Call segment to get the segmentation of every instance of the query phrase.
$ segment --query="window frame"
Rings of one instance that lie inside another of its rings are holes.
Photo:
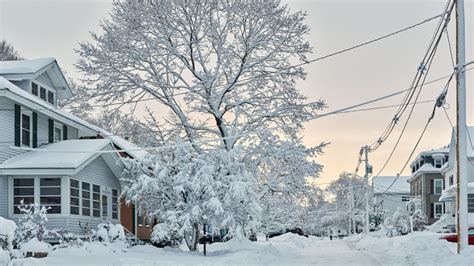
[[[20,138],[21,146],[24,147],[32,147],[33,141],[33,112],[30,110],[25,109],[21,109],[20,114]],[[28,116],[29,118],[29,130],[28,128],[29,134],[29,145],[25,145],[23,139],[24,134],[23,132],[24,128],[23,127],[24,123],[23,120],[23,116]]]
[[[39,97],[39,93],[40,89],[39,91],[40,86],[37,82],[33,81],[31,83],[31,93],[36,96]],[[36,94],[33,90],[34,84],[36,88]]]
[[[81,203],[81,216],[93,217],[92,216],[91,201],[92,197],[91,190],[92,184],[88,182],[81,181]],[[88,184],[89,185],[89,189],[87,190],[84,189],[84,184]],[[88,192],[89,194],[88,198],[86,199],[84,196],[84,192]],[[88,209],[89,210],[89,214],[87,215],[84,214],[84,209]],[[88,200],[89,204],[88,203],[89,207],[85,206],[84,201],[84,200]]]
[[[59,207],[59,212],[51,212],[52,208],[48,210],[48,214],[62,214],[62,208],[63,204],[62,195],[62,179],[63,178],[59,177],[40,176],[39,178],[38,176],[39,182],[39,202],[41,206],[50,207]],[[41,181],[45,179],[59,179],[59,185],[43,185],[42,186]],[[42,189],[47,189],[50,188],[59,188],[59,195],[57,194],[42,194]],[[59,203],[40,203],[42,202],[42,198],[49,198],[59,198]]]
[[[102,208],[101,201],[102,196],[101,189],[100,185],[92,184],[92,207],[91,209],[92,213],[92,217],[97,218],[101,218],[102,213],[100,212],[102,211],[101,208]],[[94,204],[98,204],[96,208],[94,205]],[[96,192],[95,188],[99,188],[98,189]],[[98,199],[95,198],[95,196],[98,196]]]
[[[40,99],[50,104],[55,106],[56,105],[57,91],[49,86],[35,79],[31,81],[30,90],[32,95],[34,95]],[[34,94],[33,91],[33,83],[38,87],[38,91],[37,94]],[[41,95],[41,89],[44,89],[45,94],[45,98],[42,98]],[[49,93],[52,93],[53,102],[50,102],[49,99]]]
[[[15,201],[15,198],[20,198],[20,199],[24,196],[23,198],[31,198],[34,200],[31,202],[25,204],[35,203],[36,201],[36,181],[35,177],[12,177],[12,195],[10,198],[12,199],[11,203],[12,209],[12,214],[15,215],[23,215],[19,212],[18,205],[19,207],[20,203],[19,201],[16,205]],[[33,193],[31,194],[25,195],[20,195],[21,193],[17,195],[15,195],[15,189],[16,189],[19,188],[33,189]],[[31,186],[15,186],[15,180],[33,180],[33,185]],[[16,212],[18,209],[18,213]]]
[[[116,189],[112,189],[111,196],[112,203],[111,204],[111,219],[114,220],[118,220],[120,216],[119,204],[118,199],[119,201],[119,191]]]
[[[433,203],[433,214],[434,218],[440,218],[444,213],[444,204],[441,202],[437,202]],[[438,216],[437,210],[437,206],[441,206],[441,212]]]
[[[440,168],[442,167],[444,163],[444,159],[442,158],[434,158],[434,159],[433,163],[435,168]]]
[[[441,179],[434,179],[433,182],[433,195],[441,195],[443,190],[443,180]],[[440,191],[441,192],[437,193],[436,188],[437,188],[436,184],[439,183],[440,185]]]
[[[69,182],[69,214],[74,215],[80,216],[81,214],[81,192],[82,194],[81,187],[81,181],[78,180],[70,177]],[[73,205],[72,200],[72,198],[77,199],[77,205]],[[72,190],[77,190],[77,196],[73,196],[72,194]],[[77,187],[73,187],[72,184],[73,180],[75,182],[77,182]],[[72,208],[77,208],[77,213],[73,213],[72,210]]]
[[[55,121],[54,120],[53,133],[53,143],[59,142],[63,140],[63,126],[62,124]],[[57,140],[56,135],[56,129],[60,130],[59,131],[59,137]]]

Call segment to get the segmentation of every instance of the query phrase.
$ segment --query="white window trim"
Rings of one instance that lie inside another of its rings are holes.
[[[434,179],[433,182],[433,194],[436,195],[441,195],[443,190],[443,180],[441,179]],[[438,194],[436,191],[436,183],[440,183],[440,186],[441,190]]]
[[[33,143],[33,113],[31,110],[25,109],[21,109],[20,114],[20,145],[23,147],[32,147]],[[26,115],[30,117],[30,129],[29,144],[31,145],[24,145],[23,142],[23,115]]]
[[[47,214],[47,216],[51,218],[64,217],[69,215],[69,211],[68,213],[65,204],[64,206],[65,198],[69,197],[69,192],[65,192],[65,176],[60,176],[53,175],[49,176],[8,176],[8,211],[9,217],[15,218],[19,218],[23,216],[23,214],[14,214],[13,209],[14,202],[13,201],[13,189],[14,179],[25,179],[34,178],[34,203],[40,204],[40,178],[61,178],[61,214]]]
[[[439,202],[437,202],[433,204],[434,211],[433,209],[434,218],[438,218],[442,216],[444,213],[444,204]],[[436,206],[441,206],[441,214],[437,215],[436,208],[437,210]]]
[[[57,98],[57,91],[49,86],[35,79],[30,82],[30,93],[45,102],[54,106],[56,106]],[[34,83],[38,85],[38,95],[34,95],[32,92],[32,83]],[[48,91],[53,93],[54,96],[53,103],[50,103],[48,100]],[[41,87],[45,89],[46,91],[46,98],[45,100],[41,98]]]
[[[55,139],[56,133],[56,129],[59,129],[60,133],[59,136],[59,140],[57,142],[59,142],[63,140],[63,124],[59,123],[55,121],[54,120],[53,135],[53,142],[56,142],[56,138]]]

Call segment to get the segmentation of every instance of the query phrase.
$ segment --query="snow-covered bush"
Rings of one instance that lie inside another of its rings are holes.
[[[119,224],[106,223],[102,223],[98,225],[98,229],[95,233],[95,237],[98,241],[105,242],[118,242],[125,241],[125,234],[123,226]]]
[[[428,219],[425,214],[420,210],[422,209],[417,209],[412,215],[413,226],[413,230],[416,231],[423,231],[428,224]]]
[[[13,247],[12,246],[13,241],[15,235],[16,225],[13,221],[0,217],[0,250],[11,251]]]
[[[59,248],[72,246],[77,247],[83,246],[83,240],[77,235],[68,231],[61,229],[54,229],[52,230],[47,230],[45,234],[46,238],[47,237],[55,238],[59,240]]]
[[[182,234],[180,233],[179,226],[175,223],[176,224],[170,223],[159,223],[154,226],[150,239],[153,244],[159,247],[169,246],[176,247],[180,244],[183,238]]]
[[[39,253],[44,254],[43,256],[48,253],[51,249],[51,245],[42,241],[41,241],[36,237],[33,238],[26,242],[22,243],[21,247],[21,251],[22,251],[24,255],[28,255],[35,256],[35,254]]]
[[[21,205],[17,207],[23,215],[21,217],[18,221],[18,226],[15,233],[15,244],[20,245],[36,237],[41,242],[46,231],[45,227],[45,223],[48,221],[47,216],[47,208],[43,206],[36,204],[30,204],[26,205],[21,202]]]
[[[126,159],[124,163],[126,167],[122,178],[124,195],[128,202],[140,202],[142,210],[149,215],[161,217],[161,223],[166,223],[168,228],[177,228],[179,234],[171,236],[164,235],[161,230],[156,232],[157,239],[176,238],[183,237],[191,251],[196,251],[200,231],[204,222],[213,228],[227,228],[231,236],[242,237],[258,226],[260,211],[257,196],[254,190],[255,186],[255,178],[245,171],[245,166],[236,159],[239,154],[235,151],[215,150],[200,154],[192,151],[189,146],[180,146],[165,150],[160,150],[158,155],[148,158],[142,162]],[[163,224],[157,229],[164,229]]]
[[[392,217],[387,218],[384,223],[384,228],[388,236],[403,235],[409,233],[410,229],[410,216],[400,208],[399,207],[395,213],[394,213]]]

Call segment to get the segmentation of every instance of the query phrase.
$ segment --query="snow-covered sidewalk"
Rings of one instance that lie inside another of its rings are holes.
[[[246,242],[230,241],[226,243],[216,243],[209,246],[208,256],[204,257],[201,253],[192,253],[175,249],[159,249],[152,246],[140,246],[127,249],[115,244],[104,245],[99,243],[88,244],[80,248],[70,248],[53,251],[47,258],[41,259],[18,260],[13,262],[12,265],[102,265],[138,265],[142,266],[153,265],[370,265],[381,265],[376,260],[364,251],[351,248],[345,240],[324,240],[314,237],[307,238],[291,234],[286,234],[281,236],[273,238],[268,242]]]

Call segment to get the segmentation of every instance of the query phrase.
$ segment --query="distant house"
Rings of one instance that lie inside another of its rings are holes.
[[[445,214],[442,218],[442,225],[445,226],[454,225],[455,223],[456,190],[457,178],[455,172],[456,157],[455,155],[456,137],[454,129],[451,138],[449,153],[449,161],[443,166],[442,171],[444,175],[444,182],[445,184],[440,201],[444,202],[445,206]],[[468,139],[467,156],[468,199],[468,222],[470,225],[474,225],[474,149],[471,142]],[[474,136],[474,127],[468,127],[469,132],[469,136]]]
[[[410,165],[412,172],[408,179],[410,186],[410,193],[411,197],[409,206],[412,213],[415,209],[420,209],[424,213],[431,223],[436,222],[444,213],[444,202],[440,201],[440,197],[442,193],[444,185],[444,176],[442,172],[442,168],[449,158],[449,148],[443,148],[439,149],[431,150],[421,152]]]
[[[372,183],[374,195],[374,211],[377,215],[382,221],[389,217],[392,217],[395,212],[398,208],[405,210],[407,209],[407,204],[410,200],[410,187],[407,182],[408,178],[407,176],[399,176],[398,178],[395,176],[378,176],[373,179]]]
[[[116,223],[131,221],[129,230],[135,233],[137,226],[137,214],[132,206],[120,205],[121,184],[119,180],[122,168],[119,158],[124,156],[137,158],[145,155],[141,151],[116,152],[117,150],[138,148],[132,144],[57,107],[58,101],[73,96],[72,92],[55,59],[51,58],[0,62],[0,216],[17,221],[21,214],[18,208],[21,202],[40,204],[49,208],[47,228],[62,228],[79,235],[105,221]]]

